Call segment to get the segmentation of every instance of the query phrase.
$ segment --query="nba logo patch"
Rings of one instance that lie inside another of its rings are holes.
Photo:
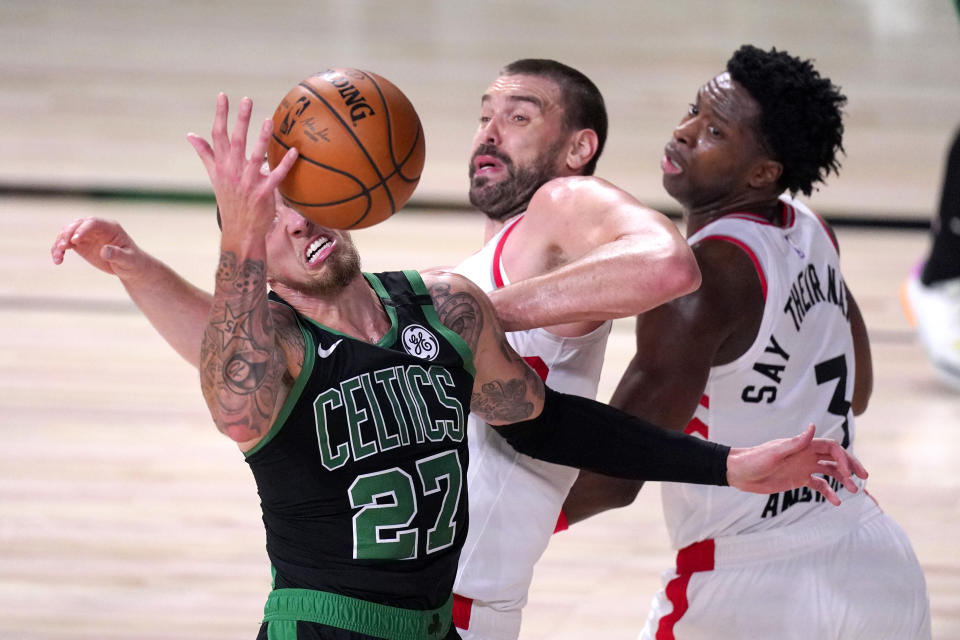
[[[439,344],[437,339],[429,330],[422,326],[417,324],[413,324],[406,327],[403,331],[401,338],[404,349],[411,355],[430,361],[434,360],[437,356],[439,351]]]
[[[805,253],[801,247],[793,237],[791,234],[784,234],[784,238],[800,259],[805,259],[806,257]]]

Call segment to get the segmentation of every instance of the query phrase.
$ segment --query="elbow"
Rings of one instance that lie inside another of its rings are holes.
[[[851,408],[854,416],[858,416],[864,413],[867,409],[872,392],[872,377],[867,380],[861,380],[859,376],[854,385],[854,391],[851,403]]]
[[[221,432],[232,440],[239,443],[245,442],[253,439],[248,426],[241,423],[233,423],[221,422],[217,421],[217,427]]]
[[[248,443],[261,437],[270,426],[266,423],[256,419],[241,407],[232,408],[225,406],[225,403],[205,394],[210,414],[217,429],[232,440],[238,443]],[[219,398],[229,401],[233,399],[229,396]]]
[[[620,480],[615,488],[608,493],[606,502],[609,509],[623,508],[631,505],[635,500],[643,483],[639,481]]]
[[[857,402],[855,397],[853,404],[852,402],[851,407],[854,416],[858,416],[862,415],[866,411],[868,404],[868,399],[865,399],[861,402]]]
[[[858,416],[865,412],[872,394],[874,383],[872,363],[869,347],[869,343],[865,338],[858,342],[855,337],[854,345],[855,355],[855,373],[851,406],[854,415]]]
[[[702,275],[697,262],[693,254],[686,246],[685,251],[675,256],[671,261],[670,269],[672,277],[673,297],[679,297],[693,292],[700,288],[702,280]]]
[[[684,245],[683,249],[679,248],[659,260],[654,271],[649,278],[636,278],[636,284],[638,288],[634,293],[638,300],[643,300],[646,304],[638,313],[644,312],[652,308],[696,291],[701,286],[701,271],[691,251]]]

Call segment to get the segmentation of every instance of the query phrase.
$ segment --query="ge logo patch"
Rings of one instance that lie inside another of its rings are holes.
[[[435,336],[428,330],[422,326],[414,324],[406,327],[403,332],[401,338],[405,350],[411,355],[432,361],[437,357],[439,350],[439,344]]]

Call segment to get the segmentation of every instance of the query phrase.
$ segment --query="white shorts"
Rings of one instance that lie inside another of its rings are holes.
[[[640,636],[641,640],[762,639],[793,640],[929,640],[931,636],[930,606],[924,576],[905,532],[868,498],[847,499],[833,514],[778,529],[696,543],[678,554],[679,573],[676,568],[663,573],[664,587],[653,599],[649,618]]]
[[[490,605],[479,601],[473,601],[455,595],[453,620],[458,632],[462,640],[515,640],[519,637],[522,615],[521,608],[497,609]]]

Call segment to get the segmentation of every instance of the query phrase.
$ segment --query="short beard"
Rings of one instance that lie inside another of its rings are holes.
[[[329,269],[325,277],[318,281],[312,282],[306,292],[319,296],[327,297],[340,292],[348,286],[355,278],[360,277],[360,258],[355,249],[348,253],[341,255],[333,263],[328,265]]]
[[[325,265],[326,269],[322,277],[307,283],[292,284],[277,277],[277,282],[291,289],[307,295],[326,298],[335,295],[344,289],[356,278],[361,276],[361,263],[359,254],[349,235],[341,238],[335,251],[327,259]]]
[[[558,176],[558,172],[551,167],[564,143],[560,140],[538,156],[530,167],[516,167],[512,160],[492,146],[480,146],[473,155],[489,155],[497,158],[503,163],[508,173],[507,178],[492,185],[487,177],[475,177],[475,165],[471,162],[469,172],[471,182],[469,196],[471,204],[493,220],[502,221],[522,212],[527,208],[534,193],[545,183]]]

